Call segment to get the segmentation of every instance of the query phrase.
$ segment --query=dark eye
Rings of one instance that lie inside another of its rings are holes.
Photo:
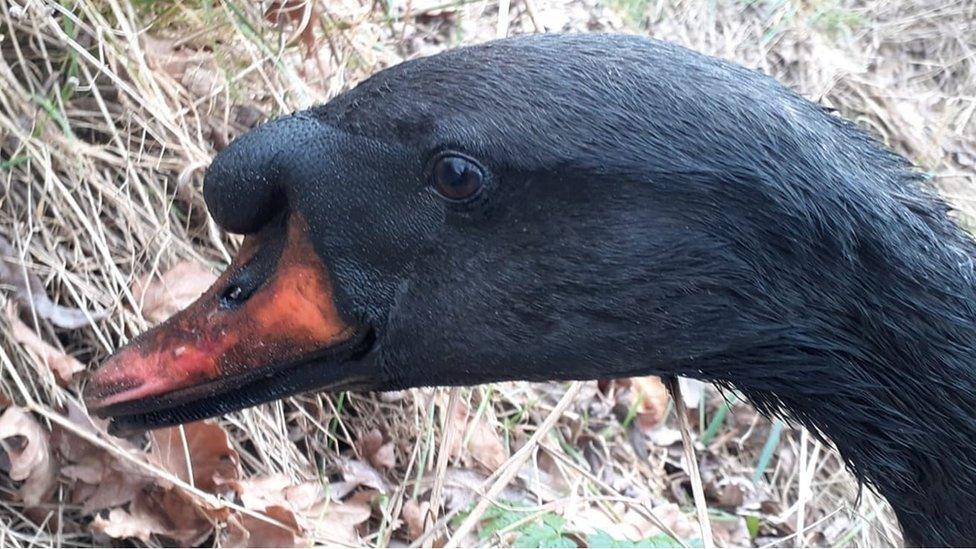
[[[437,159],[432,170],[432,185],[436,192],[448,200],[457,201],[466,200],[476,195],[484,186],[484,174],[480,166],[473,161],[464,157],[455,155],[446,155]]]

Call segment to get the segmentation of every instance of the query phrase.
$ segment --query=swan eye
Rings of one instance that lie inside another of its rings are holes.
[[[451,201],[464,201],[477,195],[484,186],[484,173],[480,166],[473,161],[465,157],[456,155],[445,155],[436,160],[431,173],[433,189],[444,198]]]

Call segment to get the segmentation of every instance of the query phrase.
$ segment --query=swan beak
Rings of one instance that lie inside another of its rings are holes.
[[[293,216],[286,229],[285,244],[273,269],[259,288],[244,301],[228,306],[222,295],[238,271],[246,265],[263,243],[260,235],[246,238],[237,258],[215,284],[195,302],[160,325],[142,334],[111,356],[91,377],[84,392],[89,410],[102,417],[143,416],[150,412],[167,417],[145,423],[149,427],[175,423],[187,418],[223,409],[236,409],[277,397],[269,388],[292,367],[326,355],[352,339],[357,330],[342,319],[333,300],[333,292],[327,271],[308,240],[306,227],[299,217]],[[277,392],[290,395],[301,383],[297,381]],[[208,410],[186,408],[187,403],[208,404]],[[214,399],[225,402],[222,406],[214,406]]]

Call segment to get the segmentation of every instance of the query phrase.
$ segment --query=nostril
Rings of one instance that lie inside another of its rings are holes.
[[[231,285],[225,292],[225,298],[230,300],[239,301],[243,296],[243,289],[239,286],[235,285]]]
[[[230,284],[221,292],[220,297],[221,306],[228,308],[238,305],[247,299],[248,295],[242,286],[235,284]]]

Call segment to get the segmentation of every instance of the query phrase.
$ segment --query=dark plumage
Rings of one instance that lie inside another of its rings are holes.
[[[156,375],[130,358],[112,361],[88,388],[92,405],[128,427],[146,427],[210,415],[303,390],[346,387],[387,390],[413,386],[471,384],[509,379],[548,380],[679,374],[737,387],[766,413],[784,413],[833,441],[855,474],[890,499],[911,545],[969,545],[976,542],[976,418],[974,244],[910,165],[851,124],[758,73],[666,43],[635,37],[603,35],[541,35],[498,41],[411,61],[384,71],[321,107],[280,119],[244,136],[217,157],[206,178],[205,195],[214,218],[229,231],[257,234],[258,261],[238,261],[197,306],[233,311],[238,302],[217,300],[227,288],[242,287],[256,298],[283,267],[274,267],[288,228],[299,221],[332,288],[326,296],[344,322],[329,324],[328,337],[350,333],[343,355],[287,354],[290,343],[258,357],[277,370],[245,370],[225,361],[208,373],[108,402],[121,393]],[[429,189],[431,157],[445,150],[461,152],[483,166],[486,188],[468,204],[450,203]],[[189,315],[138,339],[133,347],[143,355],[164,349],[202,320]],[[262,381],[260,386],[228,391],[228,378]]]

